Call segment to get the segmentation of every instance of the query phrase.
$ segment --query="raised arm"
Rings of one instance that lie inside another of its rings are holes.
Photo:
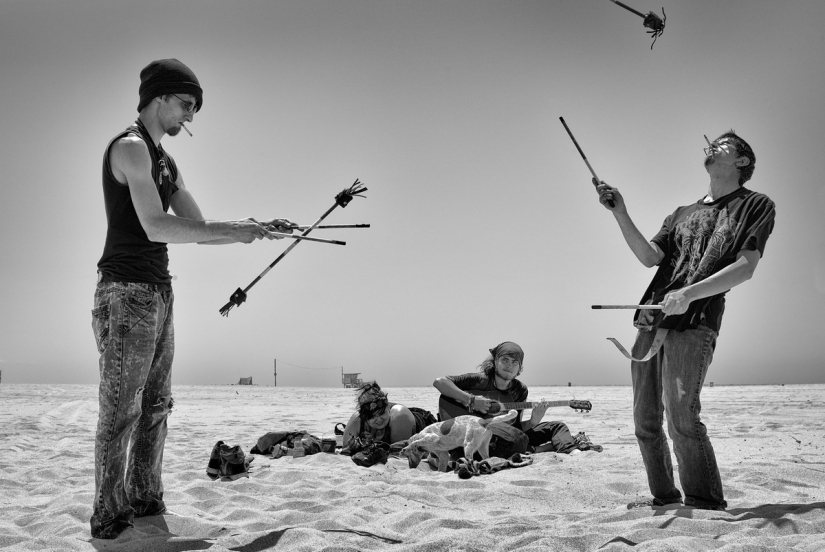
[[[219,241],[223,243],[250,243],[254,240],[269,236],[269,232],[260,224],[252,220],[205,221],[194,199],[182,183],[182,177],[178,177],[180,191],[173,195],[172,206],[174,215],[164,212],[152,178],[152,164],[146,144],[140,138],[127,136],[120,139],[112,146],[110,156],[113,175],[119,182],[128,184],[136,212],[148,239],[152,241],[168,243],[190,243]]]
[[[603,181],[597,183],[594,179],[600,202],[605,208],[612,212],[618,224],[624,238],[631,250],[640,262],[648,268],[657,265],[665,255],[659,247],[646,239],[637,228],[628,213],[623,197],[617,188],[610,186]],[[610,200],[614,203],[614,207],[610,207]]]

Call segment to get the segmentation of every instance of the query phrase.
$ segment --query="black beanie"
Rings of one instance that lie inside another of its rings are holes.
[[[139,90],[140,101],[137,109],[138,113],[155,98],[167,94],[190,94],[196,98],[196,110],[201,110],[203,103],[203,92],[196,76],[188,67],[177,59],[172,58],[153,61],[142,70],[140,74],[141,83]]]

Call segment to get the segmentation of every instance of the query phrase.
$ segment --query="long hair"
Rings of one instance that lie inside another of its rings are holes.
[[[492,354],[491,354],[480,364],[477,367],[480,372],[484,373],[487,378],[491,380],[495,379],[495,360]],[[523,372],[524,368],[523,363],[519,363],[519,371],[517,375],[518,376]]]

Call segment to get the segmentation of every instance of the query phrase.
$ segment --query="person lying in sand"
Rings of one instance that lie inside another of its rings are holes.
[[[352,414],[344,430],[343,445],[346,448],[358,438],[390,444],[409,439],[413,435],[437,420],[429,411],[414,407],[409,408],[401,404],[389,402],[387,396],[376,382],[367,382],[360,387],[356,399],[358,410]]]
[[[489,355],[479,366],[479,371],[457,376],[446,376],[436,379],[433,385],[441,392],[440,415],[442,420],[460,415],[470,414],[491,419],[496,413],[490,407],[495,403],[523,403],[527,401],[528,387],[517,378],[523,371],[524,352],[518,344],[506,341],[489,350]],[[522,410],[518,410],[518,415],[505,432],[500,426],[495,429],[489,448],[491,455],[506,458],[515,453],[548,451],[560,453],[569,453],[584,450],[594,450],[601,452],[602,446],[592,444],[583,431],[573,437],[566,424],[560,421],[541,422],[548,407],[541,404],[532,408],[530,420],[521,420]]]

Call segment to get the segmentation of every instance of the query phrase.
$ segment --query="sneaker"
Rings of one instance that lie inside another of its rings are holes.
[[[367,434],[364,438],[358,437],[357,436],[351,439],[348,445],[341,450],[340,454],[350,456],[354,456],[355,454],[368,449],[375,443]]]
[[[211,479],[214,480],[218,479],[221,465],[221,461],[220,452],[221,448],[225,446],[223,441],[218,441],[214,446],[212,450],[206,471],[206,475]]]
[[[579,432],[574,438],[574,442],[576,446],[580,450],[595,450],[596,452],[600,452],[604,449],[602,446],[593,444],[590,440],[588,436],[586,436],[585,432]]]
[[[386,463],[389,456],[390,448],[386,443],[380,442],[376,442],[364,449],[358,452],[352,456],[352,460],[359,466],[368,467],[372,466],[378,463]]]
[[[627,509],[646,508],[651,508],[662,507],[670,505],[682,505],[682,498],[666,499],[653,498],[651,499],[634,502],[627,504]]]
[[[220,477],[221,481],[231,481],[236,480],[242,477],[248,477],[248,465],[251,459],[247,462],[244,454],[240,446],[229,447],[223,444],[220,451],[221,462],[220,473]]]

